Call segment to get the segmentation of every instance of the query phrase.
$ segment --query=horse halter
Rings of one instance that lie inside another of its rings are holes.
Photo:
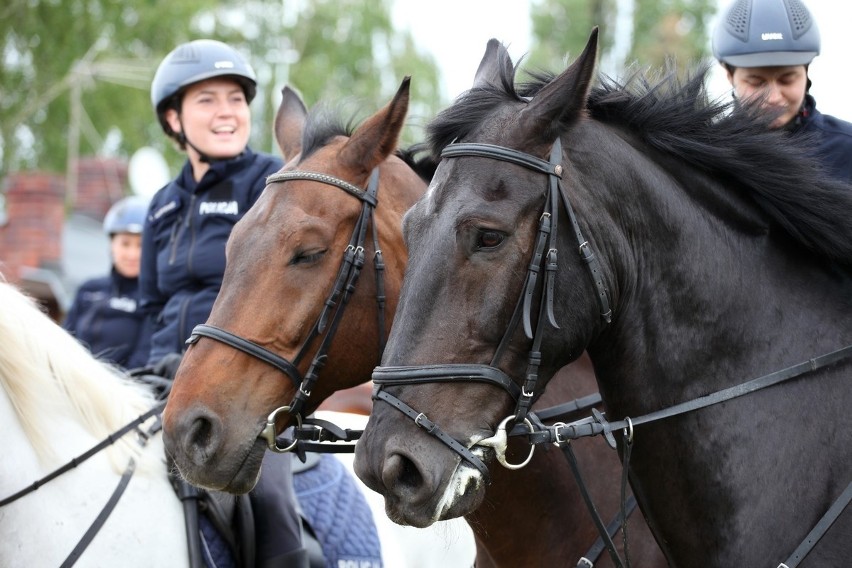
[[[202,337],[213,339],[254,357],[276,368],[291,379],[297,391],[291,403],[276,409],[269,415],[266,426],[259,436],[266,440],[270,450],[280,453],[293,451],[299,442],[298,438],[284,447],[279,446],[276,439],[275,422],[278,413],[287,412],[296,417],[297,425],[301,426],[301,414],[327,358],[327,353],[345,308],[354,290],[364,263],[364,246],[368,224],[372,226],[372,233],[374,248],[374,265],[376,276],[379,334],[379,358],[384,348],[385,336],[385,315],[384,264],[373,215],[377,202],[379,168],[372,171],[366,190],[330,175],[308,171],[288,171],[272,174],[266,179],[267,189],[271,183],[293,180],[305,180],[318,182],[336,187],[362,201],[362,209],[347,246],[331,292],[325,301],[321,312],[297,354],[291,361],[254,342],[218,327],[207,324],[196,325],[186,344],[194,344]],[[308,348],[320,336],[321,342],[306,374],[303,378],[297,367],[306,354]]]
[[[382,387],[435,382],[447,382],[463,380],[489,383],[501,387],[516,401],[514,420],[516,424],[526,423],[532,432],[532,425],[528,417],[538,380],[538,371],[542,358],[540,349],[544,334],[545,320],[554,328],[559,329],[553,313],[554,284],[557,267],[557,237],[559,202],[563,204],[578,243],[578,251],[592,278],[602,318],[609,324],[612,316],[608,291],[604,283],[600,263],[582,233],[573,210],[561,187],[562,165],[562,142],[557,138],[552,147],[549,161],[506,147],[480,143],[456,143],[448,145],[441,153],[441,158],[472,157],[483,157],[512,163],[548,175],[547,194],[544,209],[539,221],[538,233],[523,288],[508,326],[489,365],[463,364],[377,367],[373,374],[373,381],[377,386],[373,398],[385,401],[414,420],[416,424],[458,453],[488,479],[487,467],[473,452],[445,433],[422,413],[415,410],[401,400],[385,391]],[[526,337],[532,340],[525,380],[521,388],[496,365],[512,338],[521,319]],[[532,329],[532,301],[535,296],[541,296],[535,334]],[[543,269],[545,277],[539,285],[539,274]],[[500,462],[507,467],[521,467],[506,463],[502,458]]]

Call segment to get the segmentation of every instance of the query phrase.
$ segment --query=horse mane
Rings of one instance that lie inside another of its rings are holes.
[[[40,310],[35,301],[9,283],[0,282],[0,384],[5,390],[23,428],[41,461],[56,460],[55,445],[56,428],[61,418],[77,420],[99,442],[154,406],[154,396],[147,387],[124,376],[119,369],[97,359],[81,344]],[[139,456],[140,447],[130,434],[108,447],[110,460],[117,472],[123,470],[130,458]]]
[[[592,119],[622,128],[652,149],[673,157],[750,196],[771,220],[804,246],[830,259],[845,264],[852,264],[852,226],[847,222],[852,210],[852,186],[829,176],[813,153],[813,138],[767,127],[771,118],[754,106],[711,100],[705,87],[710,67],[708,63],[699,67],[693,74],[682,77],[670,68],[655,76],[649,71],[632,70],[622,82],[602,74],[588,96],[587,111]],[[453,105],[439,114],[427,127],[428,141],[433,155],[437,156],[445,145],[468,134],[500,105],[513,102],[525,103],[551,81],[554,75],[541,71],[529,73],[530,80],[515,87],[515,68],[501,65],[500,84],[474,88],[461,95]]]
[[[422,141],[405,148],[401,148],[396,151],[396,155],[426,182],[430,182],[437,168],[438,162],[430,151],[428,145]]]

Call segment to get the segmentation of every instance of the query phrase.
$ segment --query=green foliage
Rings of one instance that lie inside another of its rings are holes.
[[[0,61],[0,178],[17,169],[41,169],[63,173],[73,141],[79,138],[79,155],[109,154],[127,157],[144,144],[160,149],[174,167],[183,160],[160,130],[150,104],[149,86],[158,62],[179,43],[201,37],[212,37],[230,43],[247,55],[259,74],[259,94],[252,106],[254,123],[252,146],[273,152],[272,123],[284,82],[300,90],[309,106],[321,99],[332,101],[352,99],[363,109],[357,119],[388,101],[405,75],[412,75],[412,117],[430,118],[442,104],[434,61],[416,50],[409,34],[394,32],[390,20],[389,0],[366,2],[354,0],[248,0],[140,0],[130,3],[119,0],[8,0],[0,10],[4,57]],[[421,132],[403,134],[410,143],[423,136]]]
[[[533,45],[527,66],[532,69],[542,69],[554,72],[558,72],[564,69],[566,63],[579,55],[586,44],[592,28],[597,25],[599,29],[599,54],[604,54],[610,51],[614,42],[614,26],[616,7],[616,0],[532,0],[531,13]]]
[[[693,67],[699,60],[708,55],[708,32],[707,25],[716,8],[716,2],[712,0],[635,0],[634,23],[635,29],[628,61],[635,60],[643,64],[657,67],[664,65],[668,58],[672,59],[681,71]]]
[[[620,2],[616,0],[532,0],[532,22],[533,48],[528,64],[529,68],[541,68],[557,72],[564,69],[567,53],[571,59],[577,56],[585,45],[592,27],[596,25],[600,27],[599,58],[608,63],[602,71],[617,76],[633,63],[643,67],[662,68],[672,59],[681,70],[693,67],[698,61],[708,55],[708,34],[707,25],[716,8],[716,0],[628,0]],[[617,42],[625,43],[625,54],[613,52]],[[632,15],[618,12],[619,8],[625,11],[632,2]],[[620,17],[626,23],[617,30]]]

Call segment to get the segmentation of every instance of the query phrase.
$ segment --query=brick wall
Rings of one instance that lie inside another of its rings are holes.
[[[62,243],[66,206],[65,176],[41,172],[17,172],[7,176],[4,181],[6,208],[6,223],[0,226],[0,271],[8,281],[28,287],[28,278],[23,273],[34,274],[33,269],[42,269],[54,272],[61,281],[65,278],[62,272]],[[111,205],[125,195],[124,189],[127,185],[127,163],[123,160],[99,158],[82,158],[77,165],[78,184],[73,207],[75,211],[98,221],[102,220]],[[42,286],[27,290],[49,305],[56,298],[44,297],[50,295]]]
[[[61,259],[61,242],[64,214],[65,181],[63,177],[58,175],[38,172],[20,172],[8,175],[5,181],[6,187],[6,208],[7,222],[0,230],[0,260],[3,264],[2,271],[9,280],[17,282],[20,276],[20,267],[25,266],[39,268],[58,265]]]
[[[124,196],[128,178],[128,165],[126,161],[117,159],[92,157],[80,159],[77,164],[77,188],[74,201],[71,205],[75,211],[97,220],[102,220],[111,205]]]

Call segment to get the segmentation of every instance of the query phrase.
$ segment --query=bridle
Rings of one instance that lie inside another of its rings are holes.
[[[372,171],[366,190],[333,176],[311,171],[286,171],[273,174],[266,179],[268,192],[272,183],[294,180],[309,180],[339,188],[362,202],[361,213],[354,227],[331,291],[316,321],[296,355],[291,361],[252,341],[216,326],[205,324],[196,325],[186,343],[190,345],[205,337],[218,341],[269,364],[290,378],[296,388],[296,393],[289,405],[276,408],[269,416],[260,437],[265,439],[271,451],[281,453],[295,450],[300,441],[299,436],[282,446],[277,441],[275,424],[278,414],[286,412],[295,417],[298,429],[303,425],[302,412],[327,358],[327,353],[347,304],[353,292],[365,262],[365,240],[368,226],[372,225],[372,236],[375,253],[373,259],[376,276],[376,298],[378,306],[379,359],[386,341],[385,312],[384,263],[373,218],[379,183],[379,168]],[[349,441],[359,434],[349,430],[335,432],[332,427],[331,433],[324,438],[315,431],[301,432],[302,438],[344,440]],[[318,337],[321,341],[304,378],[298,369],[309,348]],[[314,421],[328,426],[325,421]]]
[[[536,394],[539,367],[542,359],[541,349],[545,322],[558,329],[553,312],[554,283],[558,265],[557,232],[560,201],[565,210],[577,241],[579,254],[590,274],[603,320],[609,323],[612,316],[609,293],[604,282],[600,262],[582,233],[571,205],[565,196],[560,183],[562,172],[562,143],[557,139],[553,144],[548,161],[511,148],[481,143],[453,143],[444,148],[441,154],[442,159],[462,157],[483,157],[513,163],[547,176],[547,190],[544,210],[540,218],[536,240],[525,281],[511,319],[489,365],[465,364],[377,367],[373,374],[373,381],[376,386],[373,397],[389,404],[414,420],[416,424],[454,450],[488,479],[489,475],[485,463],[470,450],[444,432],[423,413],[417,411],[383,388],[389,386],[436,382],[465,381],[482,382],[498,386],[507,392],[516,403],[514,418],[515,424],[526,424],[532,432],[533,426],[529,418],[529,409]],[[510,377],[496,366],[521,322],[526,336],[532,343],[524,382],[520,388]],[[541,297],[535,333],[532,329],[532,303],[535,296]],[[544,278],[539,278],[543,270]]]

